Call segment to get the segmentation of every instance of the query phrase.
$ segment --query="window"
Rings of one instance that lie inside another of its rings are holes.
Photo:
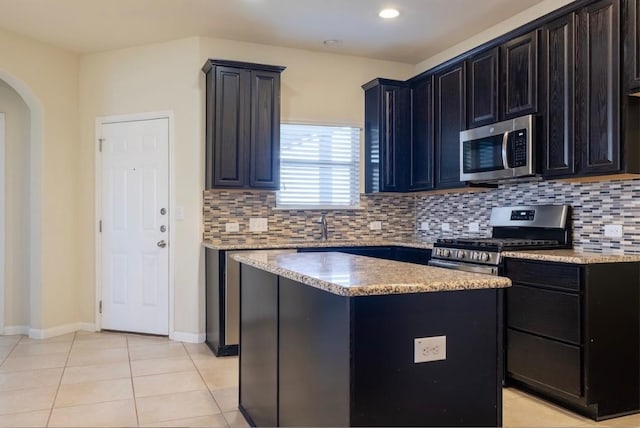
[[[281,188],[277,196],[277,206],[281,208],[350,208],[357,207],[359,200],[360,129],[351,127],[290,124],[281,124]]]

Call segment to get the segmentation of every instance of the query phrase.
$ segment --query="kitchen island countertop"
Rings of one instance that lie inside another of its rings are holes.
[[[231,256],[237,261],[298,282],[342,296],[360,296],[416,293],[509,287],[512,283],[508,278],[478,274],[401,262],[334,252],[306,253],[287,253],[265,250],[248,252]]]

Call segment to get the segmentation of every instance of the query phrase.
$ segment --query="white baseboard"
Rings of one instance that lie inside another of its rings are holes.
[[[29,327],[27,326],[5,326],[2,332],[3,335],[25,335],[29,334]]]
[[[67,324],[46,329],[28,329],[28,334],[30,338],[39,339],[44,339],[48,338],[62,335],[74,332],[81,330],[90,331],[96,331],[95,324],[91,323],[79,322],[77,323]]]
[[[181,332],[175,331],[168,336],[171,340],[190,343],[203,343],[206,337],[204,333],[195,333]]]

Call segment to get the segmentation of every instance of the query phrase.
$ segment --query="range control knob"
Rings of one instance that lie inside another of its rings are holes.
[[[489,254],[485,252],[481,253],[480,256],[481,260],[486,262],[487,261],[489,260]]]
[[[458,250],[457,254],[457,258],[459,259],[463,259],[465,256],[465,254],[463,250]]]
[[[447,249],[442,249],[441,254],[441,255],[445,257],[449,257],[450,253],[451,252]]]

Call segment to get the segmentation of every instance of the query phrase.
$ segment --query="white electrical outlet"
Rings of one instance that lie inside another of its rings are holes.
[[[425,221],[423,221],[420,226],[420,230],[426,231],[430,230],[429,226],[429,222]]]
[[[441,226],[441,230],[444,231],[450,231],[450,224],[448,223],[442,223]]]
[[[469,232],[479,232],[480,230],[479,223],[477,222],[472,222],[468,224],[468,228]]]
[[[249,231],[254,232],[263,232],[268,231],[268,219],[266,218],[250,218],[249,223]]]
[[[369,229],[372,230],[380,230],[382,229],[382,225],[381,221],[373,221],[369,223]]]
[[[414,341],[414,363],[428,362],[431,361],[446,360],[446,336],[433,336],[435,337],[415,338]]]
[[[235,222],[231,222],[229,223],[225,223],[225,230],[227,233],[238,232],[239,232],[239,223]]]
[[[623,236],[623,226],[621,225],[605,225],[604,228],[604,235],[605,237],[618,238]]]

